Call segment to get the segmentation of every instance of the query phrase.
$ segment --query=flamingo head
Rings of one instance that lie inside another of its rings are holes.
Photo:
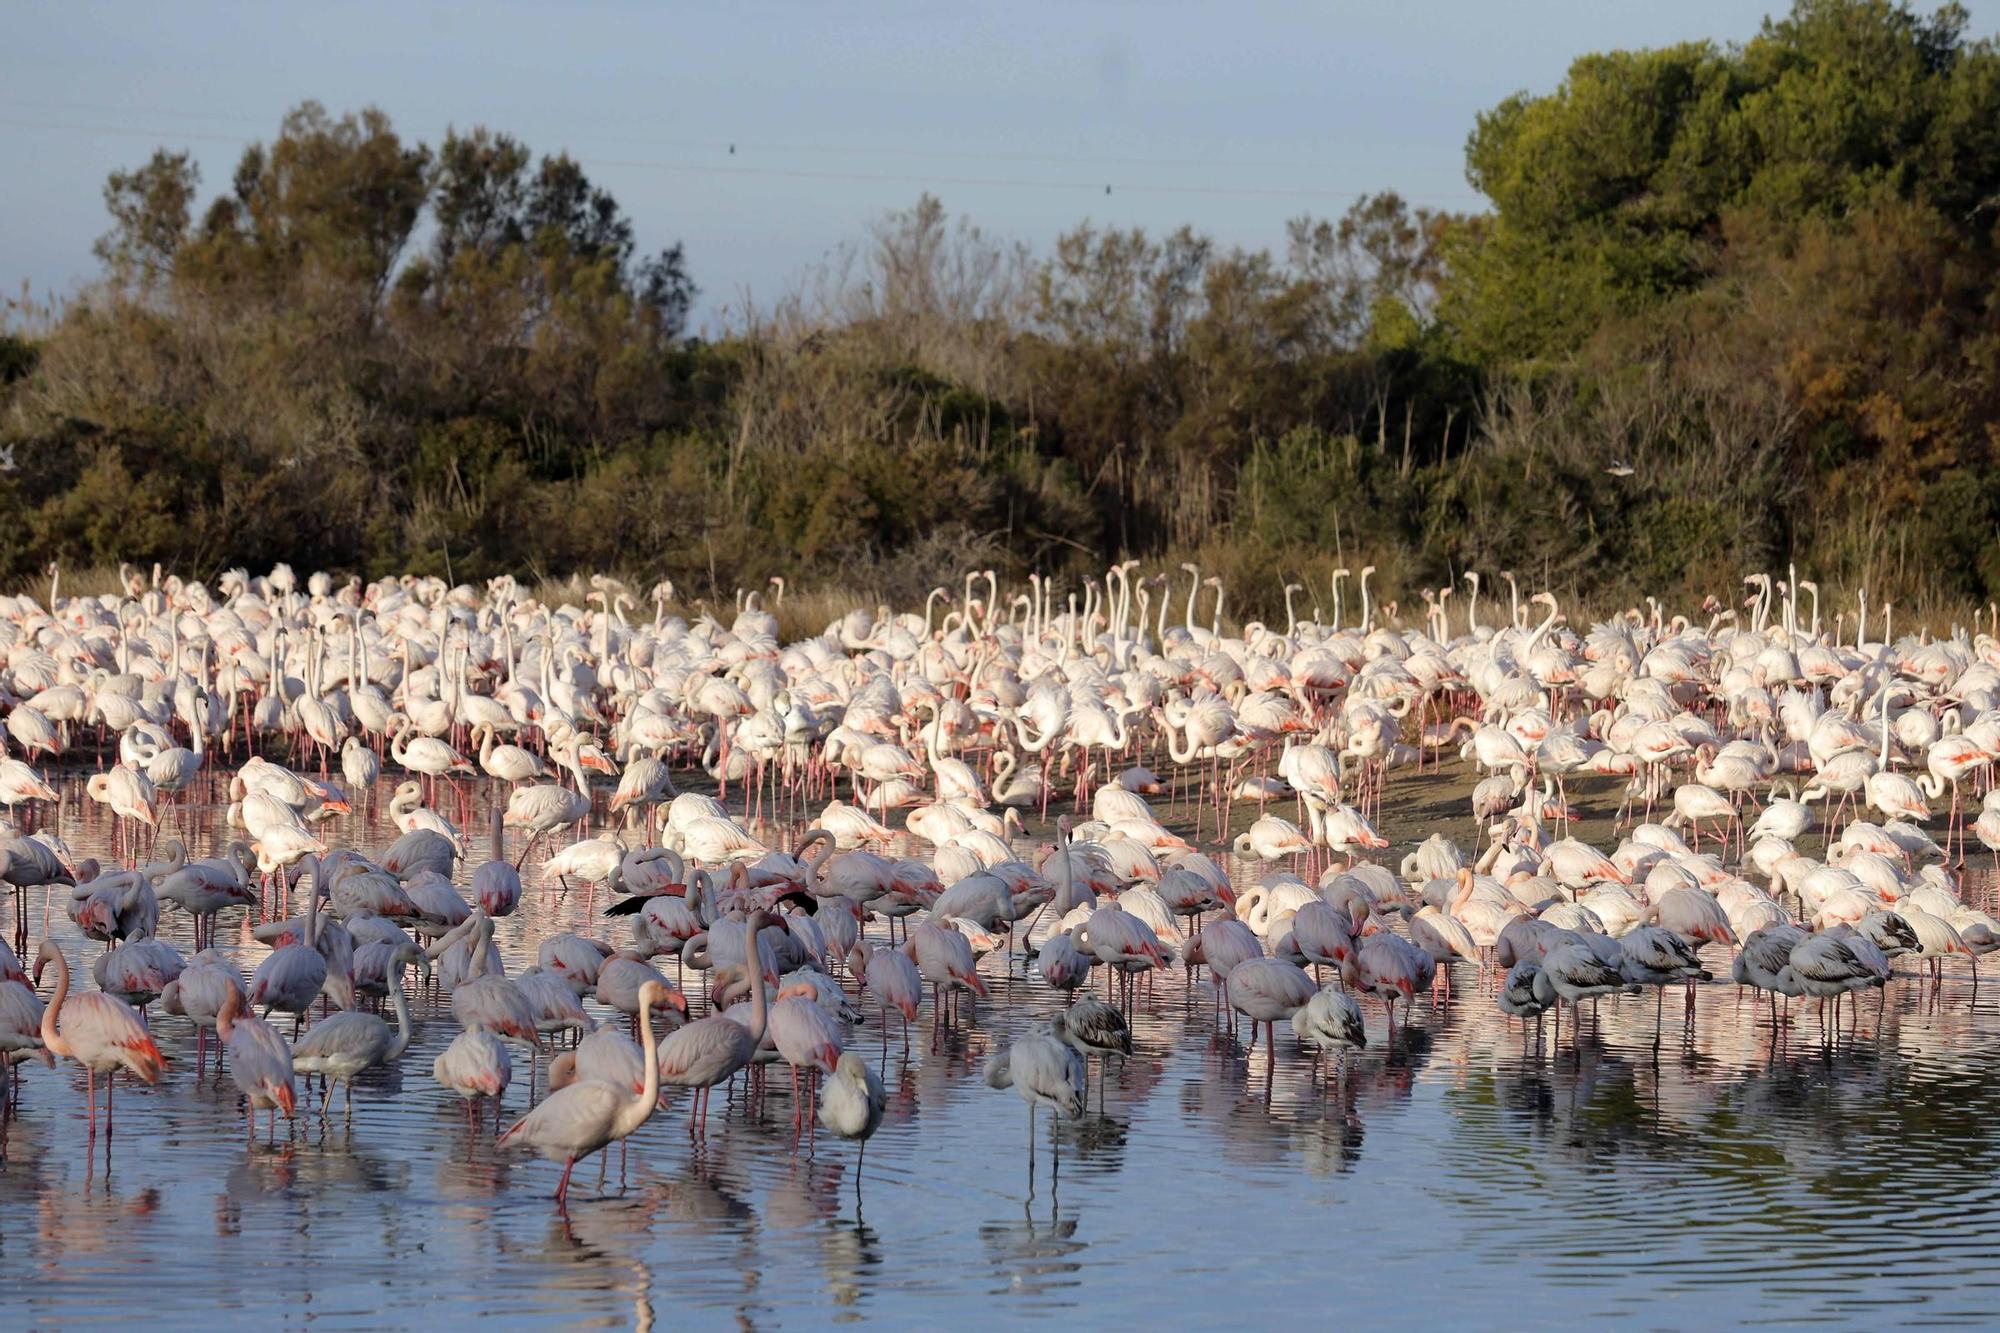
[[[60,950],[52,940],[45,938],[41,942],[32,969],[32,981],[35,986],[39,987],[47,963],[60,960]]]

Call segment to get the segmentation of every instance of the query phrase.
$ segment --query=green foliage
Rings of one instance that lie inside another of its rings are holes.
[[[199,184],[199,172],[187,152],[173,153],[161,148],[141,169],[112,172],[104,189],[105,204],[113,220],[114,228],[95,244],[94,251],[115,273],[147,283],[167,273],[187,234],[194,197]]]
[[[1467,145],[1468,178],[1496,204],[1491,230],[1454,271],[1446,317],[1486,360],[1513,360],[1575,351],[1601,324],[1702,284],[1724,248],[1722,222],[1732,208],[1797,223],[1816,217],[1844,218],[1892,199],[1924,200],[1951,218],[1991,213],[2000,184],[2000,60],[1988,42],[1966,43],[1964,11],[1948,6],[1927,21],[1882,0],[1804,0],[1743,48],[1721,52],[1708,43],[1581,57],[1556,92],[1543,98],[1517,95],[1481,117]]]
[[[1794,560],[1829,587],[1866,580],[1902,601],[2000,598],[2000,257],[2000,53],[1952,6],[1926,17],[1884,0],[1801,0],[1740,47],[1704,42],[1579,57],[1554,91],[1507,97],[1471,128],[1466,170],[1492,211],[1461,217],[1370,194],[1338,218],[1292,218],[1279,251],[1231,249],[1200,233],[1078,225],[1039,256],[983,232],[930,196],[885,217],[776,307],[739,312],[740,328],[713,344],[684,338],[695,290],[680,246],[641,253],[634,223],[577,162],[479,126],[411,145],[374,109],[338,117],[303,103],[204,207],[190,160],[164,151],[106,183],[105,280],[24,336],[0,336],[0,437],[20,469],[0,479],[0,576],[66,560],[162,559],[198,569],[279,559],[370,572],[552,575],[610,567],[716,593],[778,573],[914,596],[965,566],[1094,573],[1116,556],[1198,561],[1230,579],[1232,609],[1275,618],[1288,580],[1323,605],[1335,567],[1378,566],[1376,588],[1393,601],[1475,569],[1613,598],[1730,591],[1744,569]]]
[[[0,334],[0,386],[8,385],[28,375],[35,367],[39,358],[39,350],[36,344],[27,338],[4,334]]]

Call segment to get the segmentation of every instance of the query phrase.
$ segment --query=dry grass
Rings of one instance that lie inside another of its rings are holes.
[[[783,642],[815,636],[855,608],[922,612],[923,600],[898,603],[877,586],[786,588],[781,598],[771,586],[756,590],[764,608],[778,614]],[[2000,618],[1994,607],[1929,599],[1914,606],[1893,605],[1896,635],[1921,631],[1942,637],[1960,628],[1993,633]],[[545,578],[526,586],[527,594],[547,606],[594,607],[592,576],[574,575],[563,579]],[[1852,644],[1857,601],[1854,590],[1822,586],[1820,604],[1822,630]],[[115,566],[63,568],[59,587],[63,596],[98,596],[119,592],[121,585]],[[1564,622],[1581,634],[1596,622],[1643,608],[1570,597],[1558,597]],[[736,616],[736,598],[689,597],[677,591],[667,611],[690,618],[709,613],[726,626]],[[1421,593],[1378,588],[1378,608],[1392,602],[1397,606],[1396,622],[1406,629],[1422,626],[1424,609]],[[1478,615],[1483,626],[1503,623],[1511,606],[1506,587],[1489,581],[1481,589]],[[627,615],[634,620],[651,620],[650,580],[631,576],[613,580],[640,604]],[[1183,623],[1186,576],[1170,561],[1168,625]],[[28,594],[45,605],[50,589],[47,575],[15,581],[4,590],[11,595]],[[1225,631],[1240,633],[1244,623],[1259,617],[1239,615],[1239,594],[1232,583],[1225,609]],[[1466,627],[1466,588],[1461,584],[1447,604],[1454,634]],[[1316,606],[1330,614],[1330,598],[1322,587],[1317,596],[1295,595],[1295,610],[1303,620]],[[940,576],[954,600],[935,609],[939,618],[962,598],[962,571]],[[1882,604],[1871,597],[1869,635],[1878,640],[1884,631]],[[1213,605],[1213,591],[1205,589],[1197,604],[1196,622],[1207,625]],[[1674,606],[1667,613],[1685,615],[1697,626],[1706,626],[1709,616],[1694,606]],[[1029,592],[1029,585],[1002,582],[999,590],[1003,616],[1010,597]],[[1733,601],[1739,624],[1748,627],[1751,613],[1741,605],[1749,590],[1738,588]],[[1352,580],[1345,590],[1345,611],[1350,623],[1360,608]],[[1545,611],[1539,606],[1527,610],[1530,624],[1538,623]],[[1807,593],[1799,616],[1808,619],[1813,600]],[[1147,617],[1149,627],[1157,621],[1158,601],[1153,601]],[[1071,587],[1059,587],[1055,604],[1061,608]],[[1264,623],[1283,628],[1282,610]],[[1276,571],[1270,580],[1282,589],[1283,571]],[[983,581],[975,591],[984,597]]]
[[[118,593],[122,587],[117,567],[99,566],[73,569],[64,566],[60,573],[59,594],[65,598],[73,596],[99,596]],[[45,607],[49,599],[51,583],[49,575],[43,574],[17,580],[5,590],[10,596],[29,595]]]
[[[781,638],[787,642],[815,636],[856,606],[873,611],[884,602],[878,592],[828,588],[797,592],[787,589],[782,596],[770,587],[743,591],[757,593],[762,608],[778,614]],[[527,594],[548,607],[595,605],[585,600],[594,589],[589,576],[575,575],[565,579],[543,579],[527,587]],[[667,603],[667,613],[692,619],[707,613],[726,626],[732,623],[739,607],[736,597],[720,598],[692,597],[679,590]],[[654,610],[648,594],[654,584],[637,579],[619,579],[619,583],[641,604],[627,614],[629,618],[650,620]]]

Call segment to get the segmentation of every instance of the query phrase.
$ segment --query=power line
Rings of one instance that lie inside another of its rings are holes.
[[[219,142],[247,145],[257,142],[253,137],[215,133],[172,131],[164,133],[155,131],[121,127],[40,122],[0,118],[0,126],[34,131],[90,133],[163,140],[185,140]]]
[[[869,171],[831,168],[760,166],[744,163],[704,163],[604,157],[592,154],[581,157],[586,164],[689,175],[989,188],[1254,198],[1353,199],[1366,191],[1305,186],[1265,186],[1095,179],[1089,180]],[[1316,172],[1342,169],[1323,164],[1223,163],[1184,159],[938,152],[922,150],[635,139],[606,136],[603,140],[734,154],[739,150],[808,155],[918,159],[947,158],[970,162],[986,161],[1094,166],[1210,167],[1225,165]],[[159,139],[251,144],[258,138],[213,131],[160,131],[123,126],[0,118],[0,125],[33,131],[86,133]],[[1486,201],[1475,193],[1397,192],[1412,201],[1478,205]],[[264,118],[157,110],[142,113],[184,118],[262,124]],[[0,98],[0,105],[38,106],[19,99]],[[95,108],[124,115],[122,108]]]
[[[1362,172],[1386,174],[1410,169],[1407,163],[1377,163],[1162,157],[1139,155],[1042,152],[999,152],[957,149],[931,149],[899,145],[872,145],[793,143],[744,140],[691,140],[608,133],[592,129],[581,134],[590,141],[697,151],[754,151],[808,155],[1034,163],[1095,167],[1122,166],[1302,172]],[[269,116],[224,112],[207,112],[0,97],[0,105],[52,112],[81,112],[119,116],[157,116],[173,119],[218,121],[265,126],[272,122]]]
[[[865,182],[967,187],[1195,195],[1200,196],[1290,198],[1333,198],[1353,200],[1356,191],[1310,188],[1262,187],[985,177],[978,176],[918,175],[821,169],[686,164],[624,159],[588,158],[591,164],[676,173],[760,177],[808,180]]]

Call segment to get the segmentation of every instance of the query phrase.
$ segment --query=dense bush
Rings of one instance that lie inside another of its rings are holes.
[[[1942,605],[1998,597],[2000,292],[2000,56],[1950,7],[1928,18],[1873,0],[1805,0],[1747,44],[1584,56],[1553,93],[1510,97],[1472,129],[1467,172],[1494,208],[1465,218],[1369,196],[1339,219],[1294,219],[1282,253],[1225,250],[1205,236],[1079,226],[1038,257],[920,199],[714,342],[684,335],[694,293],[680,248],[640,256],[621,208],[573,162],[484,129],[410,146],[376,110],[337,118],[304,104],[206,206],[188,158],[166,152],[108,182],[103,278],[83,295],[0,336],[0,437],[18,468],[0,477],[0,576],[23,577],[48,561],[158,560],[201,573],[237,562],[535,576],[609,567],[718,596],[777,574],[913,597],[971,565],[1086,573],[1125,553],[1169,566],[1189,556],[1230,581],[1232,613],[1279,616],[1287,580],[1323,607],[1332,569],[1376,564],[1378,593],[1415,605],[1422,587],[1500,569],[1591,598],[1726,592],[1745,569],[1796,560],[1821,579]]]

